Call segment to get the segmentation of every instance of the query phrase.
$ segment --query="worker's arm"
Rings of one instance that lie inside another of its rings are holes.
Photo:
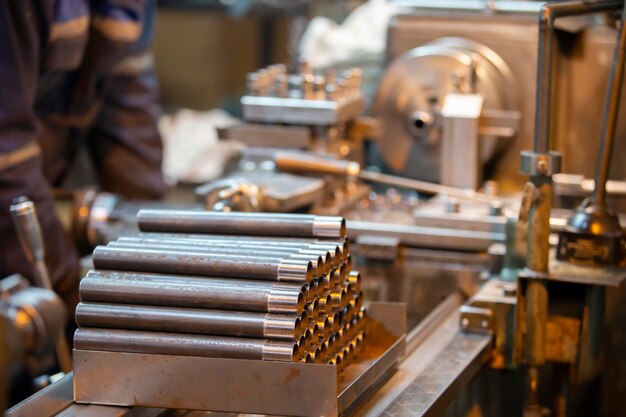
[[[129,55],[119,62],[105,80],[105,90],[102,108],[88,139],[92,157],[95,162],[103,189],[134,199],[152,199],[161,197],[166,189],[161,172],[162,154],[163,150],[158,128],[158,119],[160,115],[160,108],[158,104],[158,86],[153,70],[152,56],[149,49],[152,38],[155,7],[155,0],[148,0],[146,4],[146,11],[143,23],[141,36],[132,49]]]
[[[22,252],[12,221],[9,210],[12,199],[25,194],[35,203],[47,251],[46,261],[54,288],[72,308],[77,298],[78,274],[78,261],[76,251],[63,231],[55,213],[51,188],[45,179],[42,170],[41,156],[36,140],[38,122],[34,110],[34,104],[43,45],[47,35],[49,10],[42,10],[44,2],[24,0],[0,2],[0,278],[18,272],[32,278],[32,269]]]

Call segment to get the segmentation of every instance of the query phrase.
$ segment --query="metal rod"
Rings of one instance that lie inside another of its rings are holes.
[[[333,238],[344,238],[346,234],[345,220],[341,217],[271,213],[245,213],[239,212],[231,213],[204,211],[168,210],[144,210],[139,211],[137,217],[140,230],[145,231],[189,233],[215,233],[272,236],[316,237]]]
[[[280,313],[299,314],[304,310],[305,297],[302,293],[300,285],[261,281],[168,275],[146,274],[110,271],[92,270],[80,281],[80,295],[81,301],[169,306]]]
[[[212,276],[292,282],[310,282],[313,278],[314,273],[312,263],[308,261],[296,260],[289,261],[283,259],[235,255],[220,253],[186,252],[167,250],[158,250],[97,246],[93,254],[93,262],[95,267],[101,269],[123,270],[130,271]]]
[[[299,237],[266,236],[246,235],[224,234],[181,233],[167,232],[139,232],[136,237],[141,238],[164,238],[213,240],[226,241],[236,241],[250,243],[256,243],[263,242],[267,244],[275,244],[279,245],[290,244],[300,244],[304,245],[313,244],[332,244],[340,246],[347,242],[347,238],[321,238]]]
[[[623,6],[623,1],[599,1],[593,2],[582,0],[547,3],[543,5],[539,13],[539,31],[537,71],[537,78],[534,143],[534,152],[538,154],[547,154],[550,147],[552,100],[554,25],[555,20],[561,17],[590,14],[619,9]]]
[[[281,249],[267,250],[259,248],[222,247],[209,245],[193,244],[193,242],[176,242],[172,243],[168,242],[151,243],[137,242],[113,241],[108,243],[107,247],[138,249],[163,250],[180,252],[184,253],[193,252],[201,252],[211,254],[227,254],[238,255],[248,257],[262,257],[266,259],[277,259],[289,261],[296,260],[312,262],[314,277],[320,277],[327,271],[331,270],[331,263],[321,256],[319,252],[315,253],[300,252],[299,250]]]
[[[434,194],[444,194],[453,197],[488,203],[501,202],[503,200],[472,190],[468,190],[432,183],[379,173],[371,171],[362,170],[358,163],[314,156],[307,154],[301,154],[291,153],[277,153],[274,157],[274,161],[278,170],[290,172],[303,172],[329,174],[360,178],[362,180]]]
[[[283,315],[268,313],[263,313],[166,307],[113,304],[101,304],[80,302],[76,310],[76,322],[79,327],[89,327],[183,333],[275,339],[297,341],[302,331],[299,315]]]
[[[443,194],[447,196],[465,200],[468,200],[486,203],[502,202],[503,200],[499,198],[490,196],[470,189],[463,189],[411,179],[405,178],[365,170],[360,172],[359,177],[363,180],[391,186],[404,188],[432,194]]]
[[[608,81],[604,112],[602,121],[600,150],[596,167],[594,198],[597,205],[606,205],[606,183],[608,179],[611,158],[615,140],[615,133],[620,103],[623,82],[626,51],[626,30],[623,29],[626,22],[626,3],[622,11],[620,27],[618,33],[617,41],[615,46],[613,60]]]
[[[332,260],[337,267],[341,260],[346,260],[349,246],[349,241],[337,241],[331,240],[327,241],[313,240],[288,240],[272,238],[234,235],[230,236],[195,234],[143,233],[136,237],[120,237],[117,241],[155,243],[162,240],[173,241],[192,241],[199,244],[212,245],[246,247],[255,248],[260,246],[265,247],[298,248],[304,251],[318,251],[329,252]]]
[[[297,345],[290,342],[262,339],[193,335],[171,333],[105,329],[79,328],[74,335],[74,345],[76,349],[103,351],[190,356],[277,361],[291,361],[295,359],[297,351]]]

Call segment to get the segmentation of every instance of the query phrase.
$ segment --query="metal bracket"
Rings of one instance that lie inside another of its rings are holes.
[[[487,334],[492,334],[494,330],[494,322],[493,313],[490,309],[475,307],[465,305],[460,307],[460,324],[462,331],[466,333]]]

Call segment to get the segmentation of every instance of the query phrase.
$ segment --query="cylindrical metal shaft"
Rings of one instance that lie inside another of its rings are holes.
[[[113,247],[141,249],[162,250],[184,252],[198,252],[214,254],[227,254],[238,255],[248,257],[262,257],[267,259],[298,260],[311,261],[315,277],[319,277],[331,268],[330,259],[327,264],[325,259],[318,253],[314,253],[299,252],[299,250],[281,249],[268,249],[254,248],[254,249],[234,247],[218,247],[196,244],[192,242],[169,242],[151,243],[139,242],[113,241],[108,243],[107,247]]]
[[[93,254],[93,263],[96,268],[118,270],[196,275],[228,277],[293,282],[311,281],[314,275],[313,267],[311,261],[295,260],[290,261],[278,258],[257,257],[236,255],[221,253],[190,252],[97,246]]]
[[[602,205],[606,205],[606,183],[608,179],[610,165],[613,148],[615,140],[615,133],[619,112],[626,57],[626,30],[624,26],[626,23],[626,4],[623,6],[621,24],[618,33],[618,38],[615,46],[613,60],[609,76],[604,112],[602,121],[600,150],[596,167],[594,198],[597,204]]]
[[[199,309],[168,307],[133,305],[88,303],[80,302],[76,309],[76,322],[79,327],[89,327],[183,333],[277,339],[297,341],[302,331],[298,314],[289,315],[266,313]]]
[[[151,274],[92,270],[81,280],[80,287],[81,301],[185,307],[297,314],[303,311],[305,299],[300,285],[261,281]]]
[[[192,335],[170,333],[86,328],[82,328],[77,330],[74,336],[74,348],[84,350],[107,351],[134,353],[156,354],[190,356],[279,361],[291,361],[295,359],[297,351],[297,344],[290,342],[261,339]]]
[[[270,247],[291,248],[305,250],[329,252],[334,265],[338,266],[341,260],[346,260],[349,247],[349,241],[299,239],[250,236],[227,235],[185,234],[173,233],[142,233],[135,237],[120,237],[117,241],[134,242],[156,243],[164,240],[169,241],[192,241],[199,244],[229,247],[245,247],[256,248],[260,246],[266,248]]]
[[[165,210],[140,210],[138,214],[138,224],[141,231],[192,233],[212,233],[277,236],[342,238],[346,236],[345,219],[338,217],[273,213],[247,213],[239,212],[231,213],[204,211]]]

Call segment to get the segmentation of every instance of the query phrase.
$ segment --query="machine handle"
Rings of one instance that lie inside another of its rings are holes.
[[[288,172],[301,173],[309,173],[324,174],[342,176],[357,176],[360,172],[360,165],[356,162],[344,160],[339,160],[304,154],[300,154],[291,152],[280,152],[274,155],[274,160],[277,170]]]
[[[47,268],[45,264],[45,247],[43,241],[40,225],[36,213],[34,203],[26,197],[22,196],[15,199],[10,207],[10,211],[15,225],[22,249],[29,263],[33,265],[35,280],[38,286],[49,290],[53,290],[51,282]],[[62,333],[56,338],[56,350],[57,356],[61,370],[65,373],[71,372],[72,368],[72,361],[69,348],[66,339]]]
[[[20,243],[23,251],[28,261],[35,266],[35,273],[38,285],[43,288],[51,289],[51,284],[46,269],[42,272],[37,264],[43,263],[45,259],[45,250],[42,235],[35,208],[34,203],[27,198],[23,196],[15,199],[10,207],[10,210]]]

